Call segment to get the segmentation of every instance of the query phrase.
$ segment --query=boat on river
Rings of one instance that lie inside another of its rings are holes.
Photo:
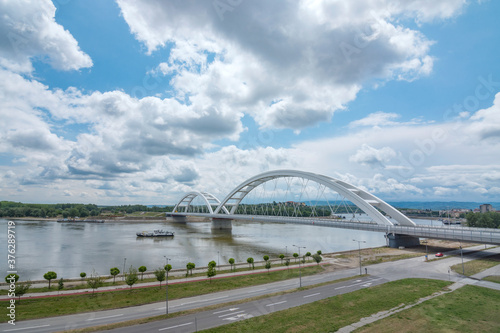
[[[154,230],[153,232],[149,232],[145,231],[136,233],[137,237],[172,237],[174,236],[174,232],[167,231],[161,230]]]

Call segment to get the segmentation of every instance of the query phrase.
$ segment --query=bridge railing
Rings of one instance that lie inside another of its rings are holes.
[[[383,232],[387,234],[399,234],[408,235],[416,237],[452,240],[483,243],[490,244],[500,244],[500,229],[495,229],[447,226],[431,226],[423,225],[411,226],[389,225],[382,225],[372,222],[357,222],[308,217],[309,218],[281,216],[222,214],[191,213],[176,213],[175,215],[210,217],[235,220],[262,221],[293,224],[303,224],[330,227],[379,232]]]

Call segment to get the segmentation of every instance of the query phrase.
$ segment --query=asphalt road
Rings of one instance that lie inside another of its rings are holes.
[[[447,257],[445,252],[445,258],[436,261],[426,262],[420,257],[368,266],[369,276],[364,276],[357,279],[332,284],[307,290],[240,304],[211,311],[205,311],[190,315],[140,325],[140,332],[191,332],[221,325],[231,322],[282,310],[336,295],[353,291],[390,281],[411,277],[447,280],[479,285],[500,290],[500,284],[492,283],[466,278],[450,271],[448,267],[461,262],[461,257]],[[73,315],[17,322],[15,326],[5,323],[0,324],[0,332],[53,332],[113,323],[159,315],[165,313],[165,302],[140,306]],[[204,307],[292,289],[299,287],[299,278],[262,285],[169,301],[169,313]],[[359,268],[326,273],[302,278],[302,285],[307,286],[359,275]],[[464,261],[466,261],[500,253],[500,247],[480,252],[475,252],[468,249],[464,251]],[[137,332],[138,326],[128,328],[120,328],[115,332]]]

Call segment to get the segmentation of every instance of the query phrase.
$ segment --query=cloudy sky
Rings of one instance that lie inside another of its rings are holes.
[[[271,1],[216,0],[210,1],[58,0],[0,0],[0,199],[27,202],[76,202],[102,204],[173,204],[186,192],[194,189],[212,192],[221,199],[238,184],[260,172],[277,169],[295,169],[324,174],[353,183],[386,200],[438,201],[500,201],[500,1],[425,0]]]

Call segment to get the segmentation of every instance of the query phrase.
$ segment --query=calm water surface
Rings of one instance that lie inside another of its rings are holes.
[[[321,251],[325,253],[359,248],[354,239],[367,241],[361,247],[374,247],[386,245],[383,233],[368,232],[334,228],[286,224],[233,221],[233,229],[229,231],[212,231],[210,222],[177,223],[173,222],[144,223],[126,222],[108,222],[100,224],[84,223],[73,224],[48,221],[25,221],[17,220],[15,229],[16,233],[16,268],[22,280],[40,280],[47,271],[55,271],[59,277],[68,278],[79,277],[80,272],[86,272],[88,276],[94,270],[100,274],[109,274],[109,268],[117,267],[122,271],[124,265],[137,267],[145,265],[150,271],[166,264],[164,256],[171,258],[170,264],[175,268],[185,268],[187,262],[194,262],[197,267],[206,266],[209,261],[214,260],[225,265],[230,257],[239,262],[246,262],[247,257],[252,257],[259,262],[265,254],[275,258],[281,253],[291,254],[298,251],[293,245],[306,247],[300,253]],[[2,276],[7,274],[7,220],[0,219],[2,234],[0,254],[1,258],[0,267]],[[137,238],[135,232],[155,230],[162,229],[175,232],[175,238]]]

